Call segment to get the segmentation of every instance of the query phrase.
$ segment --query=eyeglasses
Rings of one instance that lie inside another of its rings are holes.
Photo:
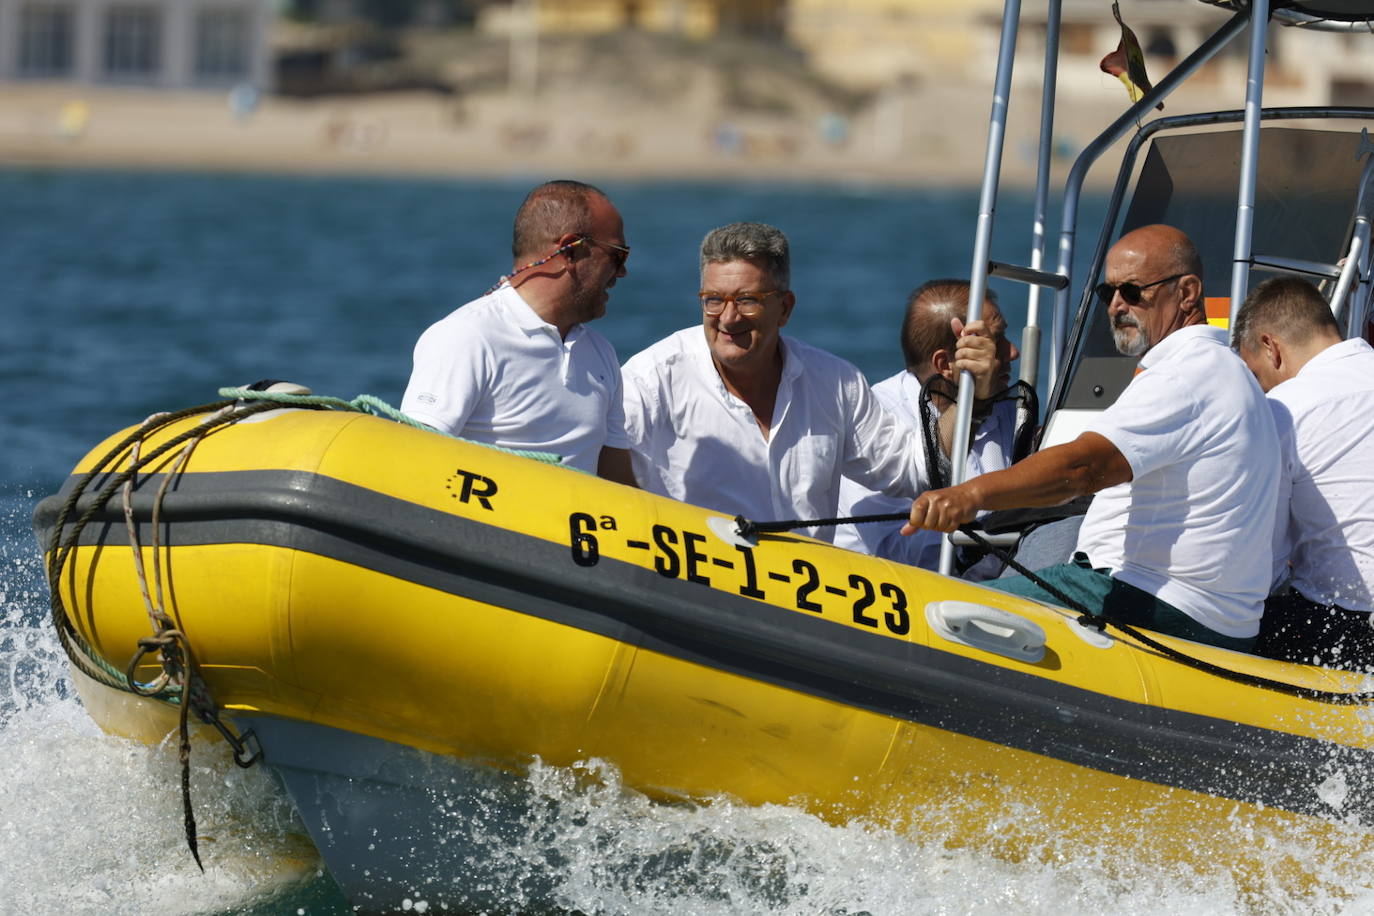
[[[722,314],[727,304],[733,302],[738,312],[745,317],[754,318],[761,314],[765,307],[764,302],[767,297],[784,291],[780,290],[753,292],[745,292],[729,295],[713,291],[704,290],[699,292],[702,309],[706,315],[714,316]]]
[[[1105,283],[1098,284],[1095,288],[1095,292],[1103,305],[1110,305],[1115,295],[1119,293],[1123,301],[1129,305],[1139,305],[1142,300],[1143,291],[1170,281],[1176,280],[1189,274],[1185,273],[1176,274],[1144,285],[1139,285],[1129,282],[1116,285]]]
[[[629,246],[625,246],[600,240],[587,236],[582,236],[581,241],[597,245],[611,250],[611,257],[615,260],[617,271],[623,268],[629,256],[631,250]]]

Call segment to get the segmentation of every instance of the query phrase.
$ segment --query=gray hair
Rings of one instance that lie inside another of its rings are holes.
[[[595,196],[608,200],[604,192],[594,186],[574,180],[553,180],[540,185],[530,191],[517,212],[514,222],[512,252],[516,259],[541,253],[563,234],[588,235],[591,227],[590,199]]]
[[[720,227],[709,232],[701,244],[700,263],[703,273],[708,264],[746,260],[763,269],[781,290],[790,289],[790,256],[787,238],[781,231],[770,225],[753,222],[739,222]]]

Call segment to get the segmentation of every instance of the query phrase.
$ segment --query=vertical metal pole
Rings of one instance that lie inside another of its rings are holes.
[[[1356,158],[1368,156],[1362,171],[1351,243],[1335,289],[1330,299],[1330,303],[1334,317],[1345,326],[1347,337],[1364,336],[1364,329],[1353,309],[1347,312],[1346,305],[1356,277],[1360,275],[1359,266],[1366,257],[1365,251],[1371,240],[1370,202],[1371,181],[1374,177],[1374,146],[1369,143],[1368,128],[1362,130],[1360,150]]]
[[[1006,0],[1003,20],[983,178],[973,260],[970,275],[970,291],[966,318],[971,322],[980,319],[987,286],[990,245],[997,194],[1020,12],[1020,0]],[[961,484],[965,478],[974,396],[974,382],[971,372],[961,371],[956,407],[956,421],[951,458],[952,483]],[[953,569],[953,543],[946,537],[942,543],[939,571],[947,576]]]
[[[1234,241],[1230,312],[1230,326],[1234,328],[1238,311],[1247,293],[1253,231],[1256,178],[1260,135],[1260,112],[1262,104],[1266,48],[1269,23],[1270,0],[1252,0],[1252,11],[1240,181]]]
[[[1042,86],[1041,117],[1033,223],[1033,234],[1030,265],[1035,270],[1042,270],[1046,245],[1046,217],[1050,168],[1053,155],[1053,131],[1056,97],[1062,0],[1048,0],[1044,72]],[[1040,331],[1039,308],[1043,288],[1038,285],[1030,285],[1028,295],[1027,323],[1022,335],[1020,378],[1033,386],[1038,378]]]
[[[1072,276],[1072,272],[1079,201],[1088,170],[1109,146],[1122,136],[1157,104],[1208,61],[1243,30],[1249,19],[1249,11],[1243,8],[1224,24],[1198,48],[1157,83],[1154,88],[1116,120],[1082,151],[1071,168],[1066,184],[1060,225],[1059,256],[1057,272],[1065,276]],[[1059,383],[1058,375],[1064,360],[1068,326],[1068,300],[1072,289],[1072,284],[1055,294],[1051,342],[1050,384],[1053,390]]]

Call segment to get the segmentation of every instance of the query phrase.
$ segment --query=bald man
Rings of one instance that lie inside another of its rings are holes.
[[[1267,394],[1283,442],[1286,467],[1275,534],[1275,583],[1288,579],[1285,589],[1267,600],[1257,652],[1273,658],[1358,670],[1374,669],[1374,475],[1374,350],[1362,339],[1345,340],[1327,302],[1313,285],[1296,277],[1274,277],[1255,287],[1237,314],[1233,345]]]
[[[516,213],[513,230],[513,270],[480,298],[466,304],[426,329],[414,348],[412,373],[401,403],[402,411],[417,421],[455,436],[510,449],[546,451],[560,455],[564,464],[628,485],[635,485],[624,422],[621,373],[613,346],[585,324],[605,315],[611,289],[626,273],[627,246],[621,214],[602,191],[582,182],[556,179],[532,189]]]
[[[914,501],[905,534],[922,528],[950,532],[985,509],[1054,506],[1096,492],[1079,533],[1074,562],[1037,573],[1090,609],[1125,623],[1225,648],[1247,651],[1255,644],[1271,573],[1271,543],[1280,479],[1279,438],[1263,394],[1243,362],[1229,348],[1226,332],[1206,324],[1201,261],[1194,244],[1177,228],[1154,224],[1126,234],[1107,254],[1104,282],[1095,290],[1105,307],[1119,352],[1141,358],[1141,369],[1119,398],[1074,441],[1046,449],[1005,470],[985,474],[957,487],[927,492]],[[996,580],[992,587],[1055,604],[1060,601],[1025,576]]]

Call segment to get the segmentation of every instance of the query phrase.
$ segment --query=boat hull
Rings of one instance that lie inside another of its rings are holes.
[[[804,538],[773,535],[746,549],[714,535],[709,512],[561,469],[363,416],[289,410],[220,430],[203,441],[161,501],[158,572],[169,609],[194,646],[216,701],[237,721],[253,725],[338,880],[365,907],[426,885],[459,902],[481,879],[449,881],[422,856],[389,856],[384,877],[357,831],[386,827],[398,849],[447,847],[454,819],[435,814],[430,782],[398,773],[446,772],[445,765],[517,780],[534,759],[558,767],[598,758],[615,765],[627,787],[656,797],[795,803],[839,822],[856,817],[899,829],[926,830],[1013,856],[1053,855],[1056,846],[1118,844],[1138,858],[1260,869],[1245,829],[1264,829],[1350,854],[1368,845],[1362,823],[1374,812],[1367,714],[1223,681],[1118,640],[1092,640],[1066,612],[919,570],[856,555]],[[121,669],[149,626],[120,513],[112,505],[83,532],[60,585],[75,627],[97,652]],[[948,638],[938,626],[940,605],[953,600],[1011,615],[1044,635],[1036,661]],[[1176,641],[1170,643],[1217,664],[1313,686],[1348,690],[1359,679]],[[150,571],[153,497],[165,467],[140,482],[130,502]],[[105,728],[149,737],[128,711],[155,702],[92,705]],[[473,812],[490,784],[471,778],[477,789],[438,808]],[[377,764],[384,781],[359,776],[357,761],[413,759],[425,764]],[[35,525],[47,536],[61,496],[40,505]],[[379,812],[405,812],[387,827]]]

